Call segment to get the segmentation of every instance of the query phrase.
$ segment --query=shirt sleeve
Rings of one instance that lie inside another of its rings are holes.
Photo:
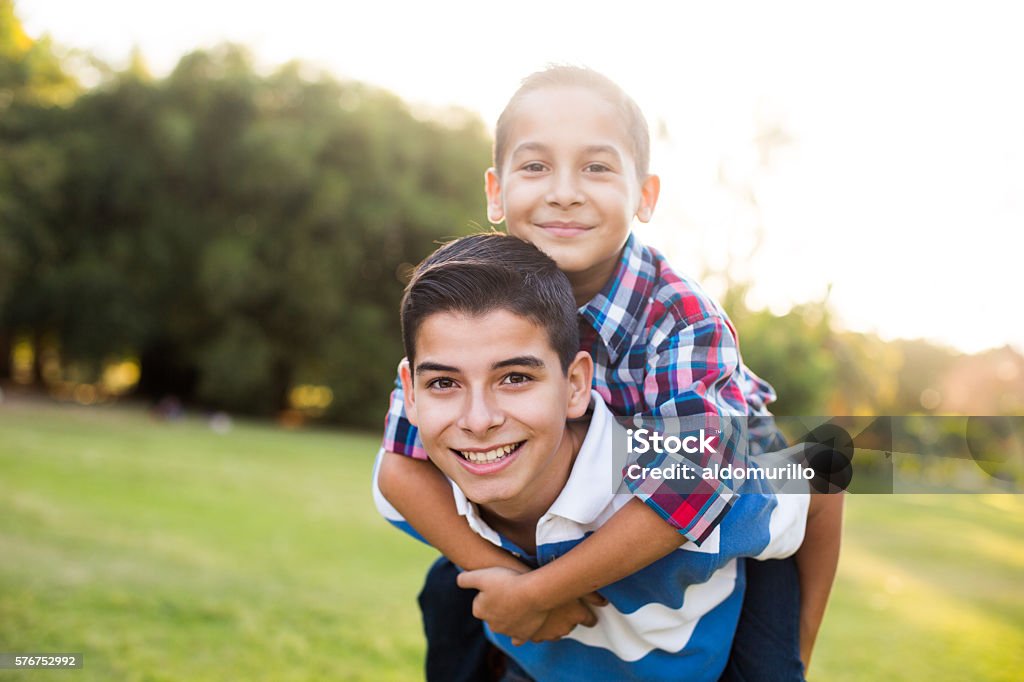
[[[382,447],[378,452],[372,475],[372,494],[374,502],[380,514],[395,527],[425,544],[429,544],[388,501],[380,491],[378,478],[379,470],[385,451]]]
[[[410,423],[406,416],[404,405],[404,395],[400,379],[396,374],[395,387],[391,394],[388,412],[385,417],[384,432],[382,443],[382,448],[387,451],[419,459],[426,460],[427,456],[419,437],[417,427]]]
[[[710,316],[693,324],[674,323],[664,331],[653,329],[643,392],[647,408],[644,416],[666,417],[705,417],[710,430],[733,424],[727,417],[748,415],[749,410],[743,388],[742,368],[735,336],[726,320],[718,316]],[[732,504],[733,492],[718,479],[700,477],[691,481],[646,479],[632,491],[689,540],[701,544],[722,521]],[[702,455],[698,464],[703,468],[734,461],[741,436],[737,429],[723,428],[719,447],[712,453]]]
[[[765,482],[751,482],[745,487],[722,524],[720,533],[716,534],[719,542],[717,549],[722,560],[747,557],[759,560],[778,559],[790,556],[798,550],[804,540],[810,497],[809,493],[780,493],[772,491]]]
[[[810,498],[809,494],[784,493],[775,495],[776,506],[772,511],[769,523],[769,543],[761,552],[753,557],[758,560],[779,559],[793,555],[801,546],[805,535]]]

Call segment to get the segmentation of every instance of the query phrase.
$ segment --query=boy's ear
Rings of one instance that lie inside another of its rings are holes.
[[[660,177],[654,174],[649,174],[641,185],[641,199],[636,213],[637,219],[646,224],[651,220],[660,192]]]
[[[399,374],[402,386],[405,410],[407,420],[415,426],[417,426],[416,405],[414,387],[410,365],[408,359],[403,358],[399,365]]]
[[[497,224],[504,220],[504,213],[502,196],[500,182],[496,169],[492,167],[485,172],[485,192],[487,199],[487,206],[488,218],[491,223]]]
[[[592,358],[587,351],[579,351],[568,369],[567,374],[570,386],[567,414],[567,418],[577,418],[583,416],[589,406],[591,398],[591,389],[594,367]]]

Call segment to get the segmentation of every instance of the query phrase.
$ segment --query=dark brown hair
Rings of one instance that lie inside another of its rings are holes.
[[[578,87],[591,90],[611,103],[619,113],[629,137],[638,176],[642,182],[649,174],[650,152],[650,138],[648,124],[640,109],[633,99],[615,83],[604,75],[585,67],[557,65],[532,74],[524,79],[503,110],[496,124],[493,157],[494,168],[500,177],[507,147],[510,127],[519,101],[527,94],[548,87]]]
[[[492,232],[468,236],[445,244],[424,260],[416,269],[406,288],[401,305],[402,334],[407,358],[413,367],[417,332],[426,318],[437,313],[454,312],[477,316],[496,310],[505,310],[529,319],[546,331],[551,345],[559,357],[563,372],[567,371],[579,348],[577,312],[570,282],[552,259],[530,243],[504,233]]]

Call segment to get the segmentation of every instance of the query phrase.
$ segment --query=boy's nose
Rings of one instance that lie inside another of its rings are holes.
[[[459,427],[468,432],[478,436],[484,436],[492,429],[502,425],[504,421],[504,413],[484,391],[473,391],[468,394],[459,422]]]
[[[582,192],[577,178],[574,172],[568,171],[551,174],[551,181],[546,199],[549,204],[563,208],[567,208],[584,203],[585,197]]]

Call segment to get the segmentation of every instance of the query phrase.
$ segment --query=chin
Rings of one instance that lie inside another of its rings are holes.
[[[571,251],[569,254],[565,254],[562,249],[556,247],[548,249],[541,249],[555,261],[559,269],[568,275],[584,272],[587,268],[585,264],[579,259],[578,254]]]
[[[484,506],[506,502],[515,497],[515,492],[490,485],[462,485],[457,481],[466,497],[475,504]]]

